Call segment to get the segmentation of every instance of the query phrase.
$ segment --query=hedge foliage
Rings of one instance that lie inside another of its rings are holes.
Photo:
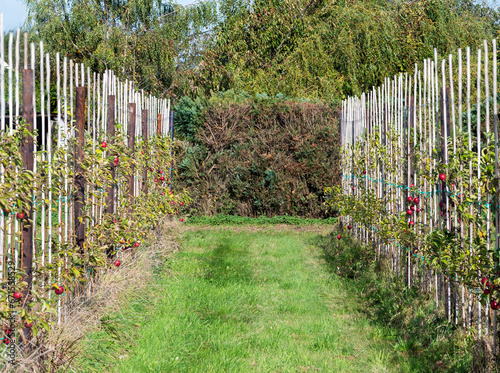
[[[338,113],[330,106],[322,102],[298,101],[280,97],[237,95],[230,91],[204,102],[184,97],[176,107],[176,134],[185,140],[181,143],[177,185],[188,188],[194,200],[192,212],[206,215],[232,214],[250,217],[284,215],[312,217],[329,217],[324,204],[324,186],[339,183],[339,154]]]

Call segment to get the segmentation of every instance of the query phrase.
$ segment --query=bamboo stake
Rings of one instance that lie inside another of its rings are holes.
[[[470,49],[468,46],[466,50],[467,66],[467,105],[468,139],[468,149],[470,153],[472,150],[471,115],[471,91],[470,60]],[[472,297],[469,292],[468,323],[470,329],[472,326]],[[469,160],[469,194],[473,193],[472,192],[472,160]],[[469,246],[472,250],[472,230],[473,228],[471,224],[469,224],[469,240],[470,238]],[[469,212],[472,216],[472,205],[470,205]]]
[[[478,49],[477,68],[477,97],[476,116],[477,138],[477,155],[478,159],[477,166],[477,184],[478,200],[482,199],[481,198],[481,193],[479,181],[481,176],[480,162],[481,156],[481,136],[480,131],[481,115],[480,111],[481,105],[481,49]],[[478,308],[478,335],[480,339],[482,335],[482,306],[480,301],[477,302]],[[480,204],[478,207],[478,214],[482,213]]]
[[[486,133],[490,133],[489,116],[489,112],[490,108],[489,101],[489,89],[488,66],[488,47],[487,42],[488,41],[484,40],[484,77],[485,99],[485,108],[486,110],[485,115],[486,129]],[[489,193],[487,193],[487,207],[486,211],[487,215],[486,220],[486,243],[487,251],[490,252],[490,228],[491,212],[490,207],[491,197]],[[485,335],[488,335],[489,324],[488,315],[489,305],[487,302],[485,305]],[[489,139],[487,136],[486,141],[486,146],[489,147]],[[478,128],[480,128],[480,123],[478,120]]]
[[[492,43],[493,65],[493,77],[492,75],[493,83],[493,119],[495,138],[495,178],[497,181],[497,185],[495,185],[495,195],[494,199],[495,213],[495,245],[494,264],[495,276],[498,275],[498,265],[499,243],[499,238],[498,231],[500,227],[499,201],[498,196],[498,182],[499,178],[498,155],[498,118],[497,95],[497,54],[496,39],[494,39]],[[493,352],[494,356],[498,356],[497,352],[498,348],[497,314],[497,310],[493,310]]]

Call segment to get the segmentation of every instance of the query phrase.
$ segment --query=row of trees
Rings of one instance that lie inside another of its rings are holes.
[[[209,0],[185,7],[160,0],[27,0],[29,19],[27,25],[34,41],[43,40],[49,52],[60,52],[78,62],[84,62],[97,71],[113,68],[122,78],[134,81],[140,89],[159,95],[175,97],[190,96],[210,96],[215,92],[231,89],[252,93],[283,94],[290,97],[319,98],[332,100],[358,93],[380,83],[383,77],[412,69],[414,64],[431,55],[434,46],[443,54],[495,37],[498,31],[498,13],[485,5],[479,5],[469,0],[417,0],[413,1],[357,0],[296,0],[288,2],[277,0]]]

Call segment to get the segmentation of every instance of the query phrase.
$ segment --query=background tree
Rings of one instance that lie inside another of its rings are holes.
[[[177,90],[186,90],[182,85],[188,83],[182,78],[183,72],[178,66],[193,66],[201,59],[200,46],[205,40],[200,36],[205,28],[214,22],[217,16],[215,3],[207,1],[195,7],[183,7],[174,3],[155,0],[27,0],[29,17],[28,25],[33,40],[43,40],[48,51],[58,52],[77,62],[83,62],[94,71],[114,70],[120,78],[127,79],[135,82],[137,87],[161,96],[175,94]]]
[[[214,48],[207,50],[202,70],[194,76],[205,89],[205,94],[230,88],[235,88],[253,93],[262,92],[272,95],[279,93],[294,97],[334,99],[360,93],[380,83],[384,77],[411,70],[415,64],[432,55],[435,46],[443,56],[461,47],[478,45],[485,38],[490,39],[496,36],[498,25],[498,13],[485,5],[478,5],[470,1],[426,0],[407,1],[357,0],[332,1],[326,0],[299,0],[288,2],[276,0],[257,0],[250,4],[241,5],[235,15],[222,21],[217,31]]]

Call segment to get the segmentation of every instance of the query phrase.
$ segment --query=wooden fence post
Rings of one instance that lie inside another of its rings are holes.
[[[81,165],[83,162],[83,152],[85,123],[85,113],[86,91],[86,87],[76,87],[76,128],[78,135],[78,139],[76,147],[76,160],[77,158],[75,177],[76,191],[74,207],[74,219],[76,240],[76,244],[80,249],[80,253],[83,253],[84,249],[85,231],[85,224],[83,220],[84,192],[84,180],[83,171]]]
[[[148,110],[142,110],[142,125],[143,147],[143,151],[147,151],[148,147]],[[142,189],[145,194],[149,193],[148,192],[147,181],[148,168],[148,164],[149,154],[145,154],[146,162],[143,172],[143,178]]]
[[[163,114],[159,113],[157,115],[157,135],[160,136],[162,135],[162,115]]]
[[[22,223],[22,237],[21,252],[22,268],[26,273],[24,279],[28,284],[25,291],[25,295],[30,294],[32,278],[33,258],[33,224]],[[27,124],[30,132],[34,131],[34,118],[33,97],[34,93],[33,70],[29,69],[23,69],[22,103],[23,107],[22,114],[24,120]],[[26,170],[33,171],[33,166],[34,162],[33,157],[34,145],[32,136],[28,135],[24,140],[21,149],[23,165]],[[33,205],[30,201],[29,211],[22,211],[31,219],[33,215]]]
[[[135,147],[135,136],[136,114],[136,103],[129,103],[128,106],[129,122],[128,127],[128,144],[129,148],[133,151]],[[132,165],[131,175],[129,179],[129,192],[130,202],[131,206],[134,196],[134,179],[135,169]],[[130,212],[132,208],[130,205]]]
[[[171,156],[170,169],[169,190],[172,191],[173,173],[173,162],[174,156],[173,158],[174,153],[172,144],[174,139],[174,117],[175,115],[173,111],[169,113],[169,125],[171,140]]]
[[[107,131],[109,136],[108,140],[112,139],[115,135],[115,95],[108,95]],[[112,177],[112,184],[107,187],[107,195],[105,203],[105,213],[110,214],[114,214],[114,192],[115,168],[114,163],[112,160],[110,166]]]

